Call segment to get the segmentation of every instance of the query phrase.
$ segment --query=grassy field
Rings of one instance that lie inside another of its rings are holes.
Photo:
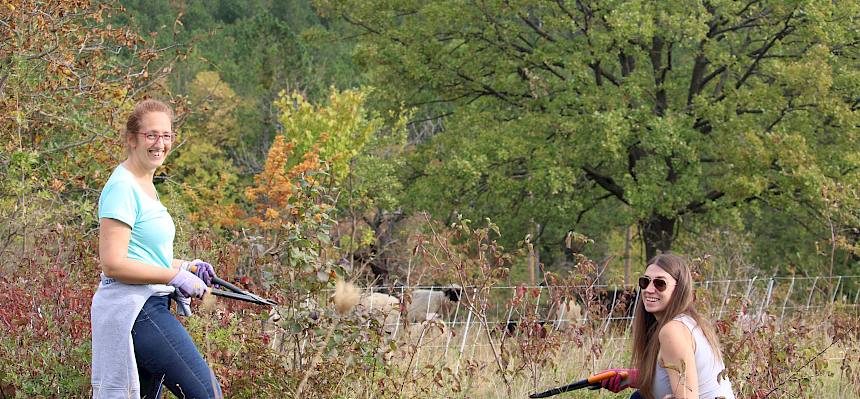
[[[430,391],[430,397],[479,398],[497,399],[508,398],[526,398],[530,394],[566,384],[586,378],[590,374],[611,367],[623,367],[629,358],[629,340],[624,336],[610,338],[600,337],[605,344],[599,357],[584,347],[580,347],[570,342],[563,343],[556,351],[547,353],[541,365],[518,358],[507,365],[505,380],[501,375],[489,346],[473,346],[461,354],[454,350],[445,355],[444,347],[433,347],[421,348],[419,361],[411,363],[416,384],[422,384],[421,378],[433,378],[422,375],[422,370],[451,370],[453,374],[458,371],[462,390],[457,392],[449,386],[438,386]],[[831,339],[822,331],[809,335],[810,342],[796,342],[799,347],[818,348],[823,346],[827,349],[815,354],[824,364],[812,365],[777,375],[783,379],[773,380],[773,385],[782,387],[763,397],[772,387],[751,385],[748,378],[755,368],[746,364],[734,364],[727,366],[736,370],[738,377],[733,378],[733,385],[738,398],[762,397],[779,398],[850,398],[858,396],[857,378],[850,372],[860,366],[857,356],[857,342],[836,345],[826,348]],[[627,397],[632,391],[616,394],[603,390],[594,391],[584,389],[559,395],[568,398],[602,398]],[[409,358],[396,356],[400,361],[393,362],[392,367],[403,368],[409,367],[403,360]],[[812,359],[799,359],[799,364],[803,364]],[[404,352],[411,353],[415,349],[407,348]]]
[[[293,312],[279,324],[285,344],[277,351],[271,349],[272,335],[263,333],[262,322],[268,315],[265,309],[235,301],[219,300],[212,309],[195,308],[196,315],[182,320],[221,382],[227,397],[236,398],[516,398],[571,382],[608,367],[624,367],[629,359],[630,337],[624,333],[607,333],[600,317],[575,324],[563,331],[544,334],[541,328],[522,328],[513,336],[505,335],[494,322],[506,320],[496,307],[474,315],[468,334],[458,322],[444,334],[434,329],[421,341],[387,340],[382,327],[346,317],[309,317],[308,312]],[[0,398],[89,398],[90,348],[89,309],[96,279],[95,265],[70,267],[66,258],[38,249],[0,276]],[[828,305],[796,309],[782,317],[782,307],[751,322],[738,316],[746,302],[735,297],[701,298],[702,306],[723,316],[714,322],[722,343],[728,373],[738,398],[860,398],[860,319],[857,305]],[[547,306],[546,298],[523,291],[520,297],[483,290],[486,301],[517,308],[520,327],[539,319],[535,305]],[[627,395],[585,390],[563,394],[562,398],[621,398]],[[263,293],[285,306],[291,302],[287,292],[272,290]]]
[[[523,335],[505,336],[494,331],[490,335],[473,327],[467,343],[460,352],[464,330],[460,328],[443,334],[435,330],[425,335],[421,342],[400,340],[397,348],[387,354],[383,372],[395,387],[383,397],[470,398],[526,398],[530,394],[577,381],[606,368],[626,366],[629,360],[630,336],[626,333],[605,334],[602,329],[591,330],[588,325],[577,325],[568,330],[541,337]],[[724,345],[728,370],[737,398],[852,398],[860,395],[860,383],[854,372],[860,365],[856,315],[822,312],[788,319],[776,329],[776,323],[765,322],[758,326],[745,326],[721,321]],[[376,398],[378,380],[369,372],[365,377],[351,378],[335,397],[350,398]],[[561,394],[560,398],[620,398],[629,396],[632,391],[616,394],[602,390],[593,391],[585,389]]]
[[[213,311],[198,309],[198,313],[184,321],[231,398],[274,398],[291,397],[314,398],[524,398],[532,393],[579,380],[594,372],[628,364],[630,340],[626,334],[605,334],[601,322],[575,324],[567,330],[542,336],[528,329],[515,336],[506,336],[496,329],[488,333],[473,324],[464,345],[465,330],[458,326],[446,334],[434,329],[421,340],[388,342],[377,330],[347,318],[328,325],[325,317],[310,325],[282,323],[287,343],[280,352],[270,349],[271,337],[262,333],[261,320],[266,316],[259,308],[220,300]],[[751,326],[729,318],[717,321],[728,371],[738,398],[855,398],[860,392],[860,322],[855,307],[831,307],[787,317],[779,324],[776,318],[765,318],[761,325]],[[8,333],[0,334],[0,388],[5,398],[89,398],[89,339],[88,307],[92,291],[78,288],[74,279],[56,270],[49,284],[34,290],[25,285],[38,279],[6,279],[0,320]],[[583,390],[560,395],[567,398],[596,398],[627,397],[603,391]],[[296,314],[304,322],[306,315]]]

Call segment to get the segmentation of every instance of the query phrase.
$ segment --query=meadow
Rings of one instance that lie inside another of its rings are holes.
[[[10,0],[0,3],[0,349],[0,398],[82,398],[90,396],[90,304],[100,275],[98,200],[108,176],[127,155],[127,116],[141,99],[160,98],[174,110],[172,149],[152,180],[176,226],[175,257],[210,261],[220,277],[277,302],[280,321],[268,324],[271,308],[219,298],[192,305],[195,315],[182,319],[230,398],[515,398],[580,379],[603,368],[624,366],[630,358],[629,301],[616,301],[619,290],[636,300],[632,284],[649,258],[667,250],[689,255],[694,265],[698,304],[715,324],[738,398],[860,398],[860,159],[857,148],[860,119],[860,3],[816,0],[491,2],[371,0]],[[366,289],[390,290],[407,299],[415,287],[460,285],[464,293],[455,313],[430,326],[426,338],[390,336],[391,327],[333,311],[328,299],[340,278]],[[557,309],[576,299],[580,316],[560,321]],[[587,389],[559,396],[573,398],[625,397]]]
[[[588,279],[572,272],[568,277],[548,275],[556,286],[502,286],[503,276],[475,280],[453,318],[442,327],[431,326],[420,340],[390,339],[381,324],[354,317],[337,315],[325,301],[332,295],[328,287],[311,292],[320,300],[321,310],[314,318],[300,308],[296,290],[271,285],[268,289],[248,283],[246,287],[277,300],[283,317],[275,333],[263,330],[269,308],[221,298],[208,305],[195,304],[195,315],[183,320],[223,384],[227,397],[388,398],[421,397],[444,398],[498,398],[521,397],[578,380],[602,369],[624,365],[629,358],[629,319],[608,313],[600,303],[585,303],[582,314],[563,328],[546,321],[546,315],[565,293],[588,287]],[[697,283],[703,309],[713,315],[722,343],[729,377],[739,398],[855,397],[860,391],[860,381],[855,372],[860,364],[860,321],[857,304],[846,296],[824,291],[795,308],[786,301],[771,300],[771,306],[756,307],[754,289],[723,296],[724,288]],[[4,361],[0,367],[0,386],[5,398],[89,396],[89,305],[96,277],[89,241],[70,242],[68,232],[52,231],[19,262],[20,268],[2,275],[0,320],[4,330],[0,342]],[[605,391],[579,390],[559,397],[598,398],[620,397]],[[458,269],[462,276],[481,276],[480,261],[473,263],[479,270]],[[537,328],[519,328],[512,334],[505,327],[509,320]],[[579,270],[584,273],[596,264],[582,257]],[[276,333],[286,342],[274,351],[270,345]],[[808,300],[808,289],[793,288]],[[46,269],[35,266],[40,263],[51,265]]]

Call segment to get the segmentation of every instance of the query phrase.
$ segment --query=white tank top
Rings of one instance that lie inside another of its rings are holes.
[[[725,369],[723,362],[717,358],[710,344],[702,331],[697,325],[694,319],[683,313],[673,319],[681,322],[690,330],[695,342],[695,359],[698,377],[699,399],[711,399],[723,397],[727,399],[735,399],[731,383],[727,378],[723,378],[718,381],[717,375]],[[660,399],[667,395],[672,393],[670,381],[666,370],[658,362],[655,368],[655,374],[652,388],[655,398]]]

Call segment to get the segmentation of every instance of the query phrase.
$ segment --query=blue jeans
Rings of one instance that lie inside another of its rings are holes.
[[[132,336],[141,386],[141,398],[154,399],[160,398],[162,385],[166,386],[176,397],[189,399],[194,398],[222,398],[221,388],[216,378],[198,350],[186,330],[170,312],[168,306],[169,296],[152,296],[146,301],[137,318],[132,329]]]
[[[631,395],[630,399],[642,399],[642,397],[638,390]]]

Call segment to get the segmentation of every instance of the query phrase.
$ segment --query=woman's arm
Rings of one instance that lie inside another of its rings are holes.
[[[667,371],[674,397],[678,399],[698,399],[699,395],[697,368],[695,360],[695,349],[692,335],[687,327],[679,321],[672,320],[659,331],[660,350],[658,361]]]
[[[131,233],[131,228],[124,223],[114,219],[106,218],[101,218],[99,232],[99,255],[100,265],[105,275],[128,284],[168,284],[176,275],[179,271],[173,267],[169,269],[130,259],[127,256]]]
[[[181,259],[176,259],[174,258],[171,263],[171,267],[174,269],[180,269],[183,263],[188,262],[188,261]]]

